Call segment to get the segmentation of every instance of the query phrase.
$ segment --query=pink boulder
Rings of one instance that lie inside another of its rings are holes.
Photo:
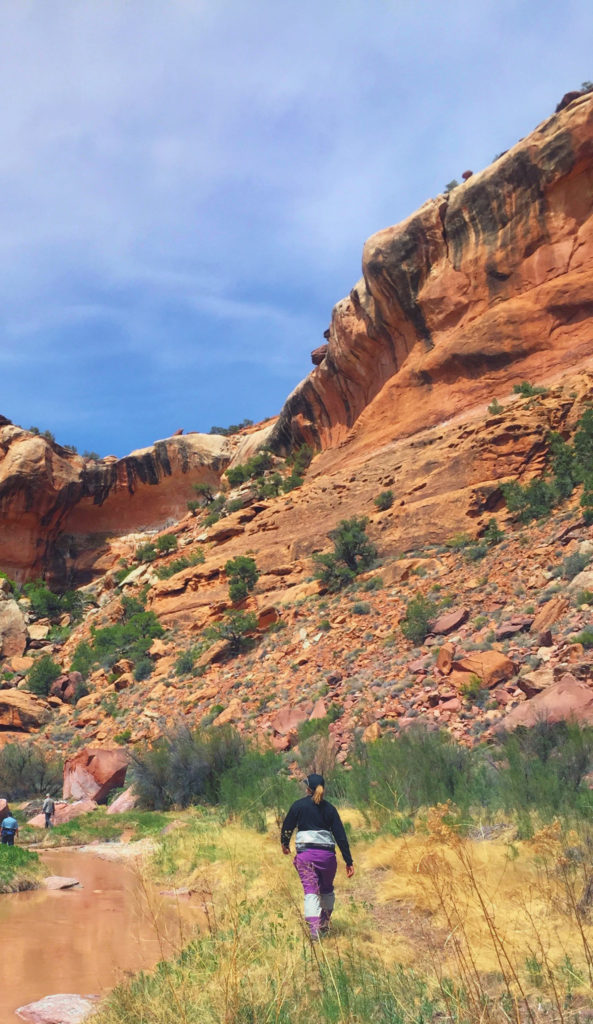
[[[285,708],[280,710],[272,719],[271,726],[274,732],[284,736],[292,732],[296,732],[298,728],[309,716],[311,709],[309,704],[308,710],[302,706],[295,708]]]
[[[457,629],[466,622],[469,617],[469,610],[466,608],[456,608],[448,611],[439,616],[431,625],[431,633],[438,635],[445,635],[450,633]]]
[[[123,748],[84,748],[66,761],[64,767],[64,785],[63,794],[65,799],[71,798],[78,799],[88,798],[102,804],[111,790],[124,785],[129,759]]]
[[[566,673],[558,682],[546,688],[532,698],[510,711],[500,725],[500,730],[511,731],[519,726],[532,727],[539,721],[546,721],[551,724],[561,721],[574,720],[583,724],[593,724],[593,688],[585,683],[577,680],[570,673]]]
[[[6,800],[2,798],[0,801],[0,822],[4,820],[4,818],[10,816],[10,809],[8,804]]]
[[[78,1024],[86,1019],[95,1010],[98,997],[94,996],[83,996],[76,994],[55,994],[18,1008],[16,1012],[21,1019],[35,1024]]]
[[[120,794],[107,809],[107,814],[117,814],[126,812],[133,809],[137,805],[139,798],[133,791],[133,787],[128,787],[125,791]]]

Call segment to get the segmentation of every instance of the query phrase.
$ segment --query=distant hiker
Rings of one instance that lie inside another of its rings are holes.
[[[15,837],[19,831],[18,821],[10,815],[2,819],[1,826],[0,839],[2,845],[6,845],[13,846]]]
[[[304,780],[307,788],[307,796],[293,803],[284,821],[281,832],[281,843],[283,854],[288,855],[292,833],[296,827],[296,855],[293,862],[301,880],[304,891],[304,915],[309,927],[311,938],[315,939],[329,931],[329,923],[335,900],[333,883],[337,868],[335,849],[337,843],[345,863],[347,877],[351,878],[355,872],[346,834],[337,809],[324,798],[325,781],[321,775],[312,773]]]
[[[43,803],[42,810],[45,817],[45,829],[50,829],[51,821],[55,814],[55,803],[48,793]]]

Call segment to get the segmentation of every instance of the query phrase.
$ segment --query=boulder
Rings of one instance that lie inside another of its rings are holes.
[[[500,641],[510,638],[519,633],[528,631],[531,627],[534,620],[534,616],[527,616],[515,615],[499,624],[496,630],[496,639]]]
[[[509,712],[503,720],[499,728],[505,731],[511,731],[519,726],[532,727],[540,721],[546,721],[551,724],[561,721],[574,720],[582,724],[593,724],[593,688],[586,683],[576,680],[570,673],[566,673],[561,680],[548,687],[540,693]]]
[[[568,584],[566,589],[571,595],[583,590],[593,590],[593,569],[587,568],[576,575]]]
[[[511,678],[516,673],[516,666],[506,655],[494,650],[472,652],[462,659],[452,663],[452,670],[448,678],[449,682],[459,688],[467,684],[471,675],[478,677],[483,687],[491,688]]]
[[[27,640],[27,628],[23,613],[14,599],[9,598],[0,601],[0,653],[3,657],[22,656],[26,648]]]
[[[50,708],[47,702],[24,690],[0,690],[0,728],[26,732],[37,729],[48,721],[50,716]]]
[[[517,679],[517,685],[525,694],[529,699],[551,686],[554,682],[554,674],[552,668],[541,668],[523,675]]]
[[[38,622],[28,625],[28,635],[31,641],[42,641],[46,639],[49,633],[50,628],[49,625]]]
[[[113,789],[123,787],[129,761],[128,754],[121,748],[93,748],[87,747],[79,751],[72,757],[66,760],[64,766],[64,799],[72,798],[76,799],[87,798],[94,800],[98,803],[104,803],[109,792]]]
[[[0,801],[0,822],[4,820],[4,818],[10,816],[11,812],[7,800],[3,798]]]
[[[546,602],[537,612],[530,626],[530,631],[535,634],[547,632],[554,623],[563,616],[570,606],[569,600],[565,596],[556,595]]]
[[[80,672],[74,671],[60,676],[55,680],[50,689],[50,696],[58,697],[63,703],[73,703],[77,688],[82,684],[82,676]]]
[[[308,710],[302,706],[292,708],[286,707],[277,712],[270,724],[274,732],[282,736],[286,736],[293,732],[297,731],[299,726],[308,719],[310,712],[310,704]]]
[[[455,649],[453,645],[449,643],[445,643],[440,649],[436,661],[436,667],[441,674],[448,675],[451,671],[454,657]]]
[[[79,816],[93,811],[98,806],[95,801],[88,799],[84,799],[72,803],[68,803],[61,801],[55,803],[55,814],[52,820],[52,825],[60,825],[68,822]],[[42,812],[29,819],[27,823],[35,827],[41,828],[45,828],[45,817]]]
[[[77,994],[54,994],[18,1008],[15,1013],[23,1020],[36,1024],[79,1024],[96,1011],[98,996],[84,996]]]
[[[454,631],[466,622],[470,614],[468,608],[455,608],[447,611],[437,617],[432,623],[429,630],[436,635],[446,635]]]
[[[58,890],[69,889],[74,887],[80,885],[79,880],[73,877],[59,876],[49,876],[43,879],[43,883],[44,887],[50,890]]]
[[[213,721],[212,726],[220,726],[241,720],[243,716],[242,703],[238,698],[233,698],[228,705]]]
[[[129,787],[112,802],[107,809],[107,814],[115,814],[124,813],[135,808],[137,806],[139,799],[138,795],[133,792],[133,787]]]
[[[311,353],[311,358],[313,365],[318,366],[322,363],[326,356],[328,351],[328,343],[316,347]]]

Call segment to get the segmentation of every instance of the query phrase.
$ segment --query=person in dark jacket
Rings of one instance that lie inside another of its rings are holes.
[[[339,848],[346,865],[347,878],[351,878],[354,873],[353,861],[345,831],[337,809],[324,798],[325,781],[321,775],[313,773],[309,775],[305,781],[307,796],[293,803],[283,823],[281,833],[281,844],[283,853],[288,856],[292,833],[296,829],[296,855],[293,862],[301,880],[304,891],[304,914],[313,940],[327,933],[335,899],[333,883],[337,868],[335,845]]]

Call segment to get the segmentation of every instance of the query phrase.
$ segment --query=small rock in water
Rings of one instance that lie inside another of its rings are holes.
[[[20,1018],[33,1024],[78,1024],[86,1019],[96,1008],[97,996],[83,996],[76,994],[54,994],[46,997],[17,1009],[16,1013]]]
[[[44,884],[47,889],[54,890],[68,889],[81,884],[78,879],[72,877],[58,876],[49,876],[44,879]]]

